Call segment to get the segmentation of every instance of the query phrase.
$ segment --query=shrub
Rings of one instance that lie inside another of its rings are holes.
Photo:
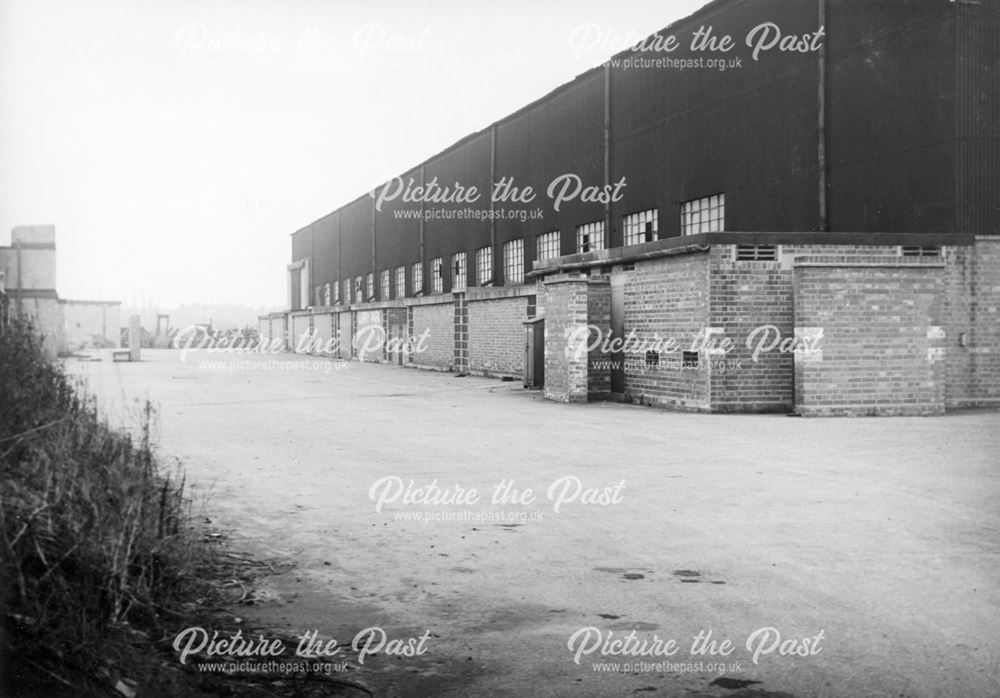
[[[2,533],[4,648],[9,692],[27,694],[40,683],[78,687],[108,664],[105,649],[123,636],[156,626],[163,611],[180,602],[194,554],[182,476],[164,473],[155,456],[151,438],[156,415],[147,402],[134,434],[113,429],[99,417],[96,405],[58,367],[46,359],[29,325],[16,320],[0,334],[0,529]]]

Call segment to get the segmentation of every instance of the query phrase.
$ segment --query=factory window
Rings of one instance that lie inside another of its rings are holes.
[[[506,284],[519,284],[523,283],[524,277],[524,251],[523,238],[505,243],[503,248],[504,254],[504,263],[505,275],[504,279]]]
[[[351,292],[351,280],[346,278],[343,282],[343,299],[345,303],[350,304],[352,295]]]
[[[363,302],[363,295],[364,291],[363,284],[363,278],[364,277],[360,276],[355,277],[354,292],[354,302]]]
[[[461,252],[452,255],[452,291],[458,291],[465,290],[467,283],[467,256],[465,252]]]
[[[366,284],[367,295],[365,300],[369,301],[374,300],[375,294],[375,281],[373,272],[368,272],[366,279],[367,283]]]
[[[653,208],[648,210],[634,213],[623,218],[624,242],[626,246],[656,241],[658,232],[658,210]]]
[[[313,300],[313,305],[321,305],[323,296],[323,289],[322,285],[317,285],[315,289]]]
[[[493,284],[492,255],[492,247],[484,247],[476,250],[476,271],[477,275],[476,279],[479,286],[487,286]]]
[[[396,268],[395,274],[396,278],[395,295],[396,298],[401,298],[405,297],[405,266],[400,266]]]
[[[540,262],[560,256],[560,232],[556,230],[536,236],[536,259]]]
[[[576,230],[577,253],[585,253],[605,249],[605,229],[603,221],[597,221],[578,226]]]
[[[443,259],[439,257],[440,258],[434,258],[431,262],[431,271],[432,293],[439,293],[443,292]]]
[[[681,204],[681,229],[683,235],[688,235],[713,232],[720,232],[724,231],[725,207],[725,197],[724,193],[714,195],[685,202]]]
[[[736,261],[775,261],[777,258],[777,247],[774,245],[736,245]]]
[[[333,281],[331,285],[333,296],[332,300],[334,304],[339,303],[341,298],[341,285],[339,281]]]
[[[423,269],[422,262],[417,262],[412,265],[412,279],[414,295],[419,295],[424,293],[423,274]]]
[[[699,354],[695,351],[682,351],[682,369],[697,369],[699,366]]]
[[[387,268],[381,271],[380,278],[380,300],[387,300],[391,298],[390,281],[390,272]]]
[[[327,282],[324,286],[323,298],[324,300],[323,305],[327,306],[331,305],[332,301],[331,296],[331,284]]]
[[[908,257],[936,257],[940,256],[940,249],[937,247],[915,246],[904,246],[900,248],[900,255]]]

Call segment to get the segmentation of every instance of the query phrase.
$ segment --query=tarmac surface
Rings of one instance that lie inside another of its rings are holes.
[[[293,355],[234,355],[145,350],[139,363],[70,360],[66,368],[83,377],[111,419],[134,423],[136,400],[148,397],[160,406],[160,454],[181,460],[205,516],[230,536],[233,547],[263,558],[295,561],[294,571],[264,580],[245,616],[247,624],[297,635],[313,630],[341,645],[333,670],[372,688],[378,696],[908,696],[999,696],[1000,668],[1000,411],[970,411],[933,418],[792,418],[787,416],[686,414],[619,404],[562,405],[548,402],[519,383]],[[396,650],[359,660],[351,642],[367,628],[359,643]]]

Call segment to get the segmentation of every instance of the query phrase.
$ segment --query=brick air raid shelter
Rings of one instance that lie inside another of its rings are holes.
[[[951,408],[1000,405],[1000,3],[939,0],[717,0],[627,51],[292,234],[287,311],[260,318],[264,338],[282,338],[288,349],[474,374],[523,377],[543,387],[546,398],[571,402],[605,398],[697,411],[783,411],[804,414],[935,414]],[[696,31],[710,25],[713,38],[734,37],[728,53],[689,46]],[[537,196],[529,203],[514,202],[511,189],[530,186]],[[444,204],[425,193],[446,191],[453,197]],[[471,186],[484,194],[474,201],[461,200]],[[662,50],[671,35],[679,38],[678,50]]]

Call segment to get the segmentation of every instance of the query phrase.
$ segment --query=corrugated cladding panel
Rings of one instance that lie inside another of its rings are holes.
[[[338,222],[336,213],[332,213],[312,223],[313,247],[312,278],[314,286],[338,280]]]
[[[476,186],[479,198],[474,202],[448,204],[424,203],[424,211],[429,216],[424,227],[425,260],[443,257],[443,287],[446,291],[452,288],[450,255],[463,251],[467,252],[467,269],[472,268],[475,249],[490,244],[490,224],[488,219],[437,217],[437,211],[445,215],[461,211],[488,211],[490,206],[491,183],[490,179],[491,135],[487,130],[426,164],[424,175],[426,183],[436,178],[439,187],[453,189],[458,185],[466,189]],[[429,271],[425,269],[425,280],[430,288]]]
[[[307,259],[311,257],[311,226],[305,226],[292,234],[291,238],[292,252],[292,261],[294,262],[303,259]]]
[[[835,231],[930,232],[955,231],[955,40],[955,4],[924,1],[901,3],[830,0],[828,14],[829,53],[828,60],[828,149],[830,200],[830,229]]]
[[[682,38],[679,48],[670,53],[648,52],[633,55],[676,60],[722,58],[725,67],[665,67],[612,68],[613,160],[613,181],[624,175],[628,183],[624,199],[614,206],[612,245],[622,244],[622,216],[655,207],[659,209],[659,238],[680,235],[680,204],[685,201],[724,192],[726,196],[726,228],[734,230],[816,230],[818,225],[817,160],[818,54],[765,51],[755,61],[744,41],[751,29],[766,20],[774,21],[785,32],[803,35],[819,29],[816,2],[767,0],[759,2],[722,4],[671,29],[670,33]],[[730,52],[690,51],[689,40],[694,30],[710,24],[715,35],[732,35],[737,44]]]
[[[340,250],[341,278],[353,278],[357,276],[363,276],[372,271],[372,237],[371,233],[373,200],[366,195],[340,209],[340,219],[341,237]]]
[[[561,204],[558,213],[547,191],[553,181],[564,175],[576,175],[583,186],[604,186],[603,146],[604,78],[601,72],[583,78],[540,103],[501,122],[497,127],[497,179],[504,177],[513,178],[514,185],[522,189],[531,185],[536,195],[533,203],[497,203],[497,209],[534,211],[541,207],[543,219],[504,219],[496,221],[498,256],[505,242],[520,238],[525,240],[526,270],[536,258],[535,239],[537,235],[556,230],[561,231],[562,254],[575,253],[575,226],[604,219],[603,204],[580,201],[581,195]],[[569,183],[575,189],[575,180]]]
[[[420,213],[420,203],[405,203],[401,194],[393,197],[393,193],[401,186],[408,186],[411,180],[418,186],[420,182],[420,169],[416,168],[400,176],[399,182],[392,182],[386,200],[380,203],[376,216],[376,254],[379,271],[389,268],[391,277],[391,288],[395,290],[395,269],[400,266],[406,266],[406,288],[409,295],[413,294],[410,265],[420,260],[420,220],[409,216]]]
[[[1000,232],[1000,156],[998,152],[998,3],[971,4],[941,0],[826,0],[826,108],[829,228],[834,231],[885,232],[956,230],[986,234]],[[613,205],[608,246],[622,245],[622,216],[657,207],[660,238],[680,234],[679,208],[684,201],[725,192],[727,230],[814,231],[822,228],[819,210],[819,54],[770,50],[754,61],[744,40],[752,27],[771,20],[786,34],[809,35],[819,27],[820,0],[733,0],[713,3],[669,30],[683,40],[678,51],[638,54],[647,58],[723,58],[726,68],[611,67],[611,183],[626,178],[623,200]],[[559,175],[578,175],[584,185],[604,185],[605,70],[593,71],[496,124],[496,180],[507,176],[518,187],[532,186],[536,194],[532,203],[496,203],[496,210],[543,211],[543,219],[497,219],[494,263],[501,268],[503,242],[523,237],[527,270],[536,256],[535,235],[560,229],[562,254],[575,253],[575,226],[604,219],[604,204],[570,201],[556,213],[546,190]],[[399,217],[399,211],[420,209],[418,204],[386,202],[376,221],[377,269],[372,269],[371,198],[366,196],[341,209],[340,279],[406,265],[408,293],[412,293],[410,265],[420,257],[420,219]],[[474,204],[426,204],[424,208],[489,210],[491,130],[487,128],[425,163],[425,182],[436,176],[441,186],[477,186],[482,194]],[[456,251],[466,251],[471,281],[475,250],[490,243],[490,223],[484,219],[429,219],[425,224],[424,263],[438,256],[446,259],[444,289],[451,288],[449,257]],[[736,48],[723,54],[689,51],[691,32],[703,25],[736,38]],[[309,232],[293,235],[293,260],[308,255]],[[326,262],[317,260],[316,274],[330,275]],[[962,224],[957,223],[956,201],[961,202]],[[419,183],[419,167],[406,175]],[[331,252],[321,243],[324,261]]]
[[[957,78],[959,100],[957,105],[958,153],[958,226],[960,231],[981,235],[1000,235],[1000,2],[986,2],[981,4],[960,3],[958,7],[958,55]]]

